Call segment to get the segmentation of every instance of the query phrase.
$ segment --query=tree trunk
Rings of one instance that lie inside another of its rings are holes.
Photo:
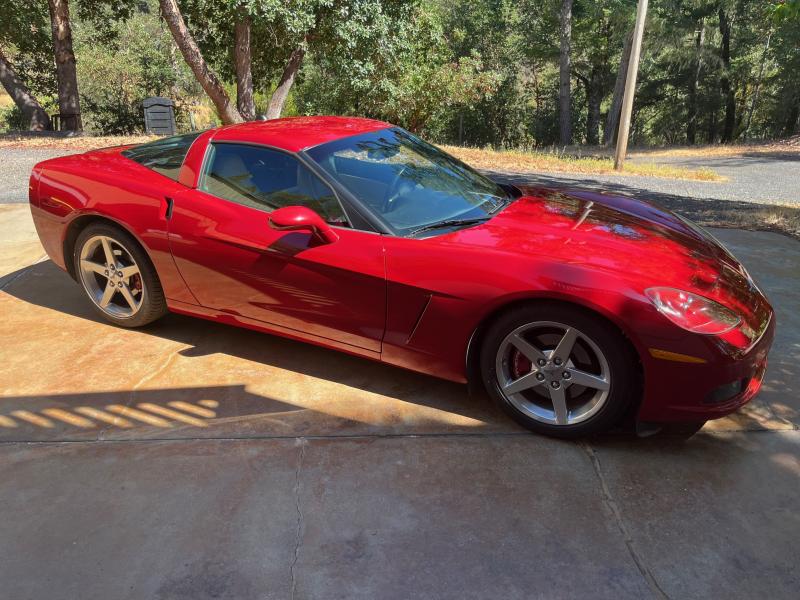
[[[0,82],[22,113],[29,125],[30,131],[42,131],[50,129],[50,120],[46,112],[24,83],[19,78],[10,63],[0,49]]]
[[[246,120],[255,120],[255,106],[253,92],[253,86],[251,66],[251,49],[250,44],[251,24],[250,17],[244,8],[240,7],[237,11],[237,18],[234,30],[234,56],[237,90],[237,108],[242,117]]]
[[[187,27],[175,0],[159,0],[162,15],[166,22],[177,45],[200,85],[212,101],[223,123],[228,124],[242,122],[242,117],[232,104],[228,95],[218,78],[207,64],[196,42]]]
[[[720,8],[719,13],[719,29],[722,37],[721,58],[723,66],[723,72],[720,84],[722,94],[725,104],[725,114],[722,138],[722,143],[727,143],[733,140],[735,124],[735,96],[731,86],[730,77],[730,48],[731,28],[730,19],[727,13],[724,9]]]
[[[587,145],[598,145],[599,141],[601,117],[601,104],[604,96],[603,89],[603,77],[599,67],[596,64],[592,69],[590,76],[587,82],[587,118],[586,141]]]
[[[273,119],[280,118],[284,105],[297,74],[302,64],[305,53],[305,48],[301,45],[296,48],[292,51],[278,85],[271,97],[266,115],[267,119]]]
[[[695,61],[692,75],[690,79],[688,92],[687,119],[687,144],[692,145],[696,144],[697,122],[697,93],[702,65],[702,53],[705,35],[705,23],[702,17],[699,23],[699,29],[696,37],[695,46]]]
[[[560,144],[565,145],[570,144],[572,136],[571,123],[571,24],[573,0],[562,0],[560,16],[560,61],[559,112],[560,134]]]
[[[752,121],[754,111],[759,98],[759,94],[767,57],[771,40],[772,32],[770,31],[767,37],[762,55],[758,74],[753,94],[753,98],[749,109],[745,126],[742,135],[746,140],[748,135]]]
[[[72,46],[72,39],[68,0],[48,0],[51,23],[52,39],[58,85],[58,99],[61,125],[62,129],[78,131],[82,130],[75,57]]]
[[[715,144],[718,140],[719,118],[720,99],[718,94],[713,94],[710,101],[710,107],[708,113],[707,144]]]
[[[613,92],[611,105],[608,112],[605,126],[603,143],[607,146],[613,143],[617,132],[622,104],[626,79],[633,40],[633,29],[626,36],[621,57],[621,61],[616,80]]]
[[[788,113],[783,132],[783,135],[788,137],[794,135],[797,130],[798,122],[800,119],[800,98],[796,98],[793,102],[791,107]]]

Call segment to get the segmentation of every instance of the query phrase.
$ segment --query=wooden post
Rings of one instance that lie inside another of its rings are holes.
[[[638,4],[630,59],[628,67],[619,127],[615,158],[615,170],[622,170],[627,151],[627,148],[635,89],[646,15],[649,0],[639,0]]]

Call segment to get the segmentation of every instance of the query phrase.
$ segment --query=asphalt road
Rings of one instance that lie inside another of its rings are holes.
[[[779,154],[755,154],[739,157],[684,158],[662,157],[655,159],[640,157],[633,159],[640,162],[652,160],[694,168],[707,167],[728,178],[726,182],[708,182],[632,176],[566,174],[494,173],[499,177],[510,180],[538,183],[563,187],[587,187],[593,189],[604,189],[643,196],[654,195],[656,200],[671,199],[676,202],[683,198],[732,201],[776,205],[786,204],[800,207],[800,153],[783,153]],[[31,168],[39,161],[65,154],[64,150],[0,148],[0,163],[3,167],[3,183],[0,187],[0,203],[15,203],[27,201],[27,183]]]
[[[658,201],[670,208],[693,204],[698,201],[745,203],[761,205],[800,207],[800,153],[775,155],[757,155],[738,157],[689,158],[660,158],[656,159],[636,158],[636,162],[653,162],[674,164],[693,169],[706,167],[727,178],[727,181],[713,182],[621,175],[599,175],[552,173],[525,173],[491,172],[492,176],[508,181],[559,187],[573,187],[622,193],[643,199]]]

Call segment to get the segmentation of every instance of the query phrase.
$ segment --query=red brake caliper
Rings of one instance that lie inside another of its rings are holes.
[[[511,357],[512,373],[514,378],[518,378],[530,372],[532,368],[532,365],[531,361],[516,349],[514,349]]]

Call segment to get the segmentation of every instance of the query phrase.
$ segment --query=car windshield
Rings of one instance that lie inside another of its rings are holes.
[[[509,194],[501,187],[458,160],[400,128],[389,128],[326,143],[309,149],[306,153],[332,177],[383,220],[398,235],[408,235],[431,230],[441,226],[443,230],[473,223],[487,218],[506,204]]]

